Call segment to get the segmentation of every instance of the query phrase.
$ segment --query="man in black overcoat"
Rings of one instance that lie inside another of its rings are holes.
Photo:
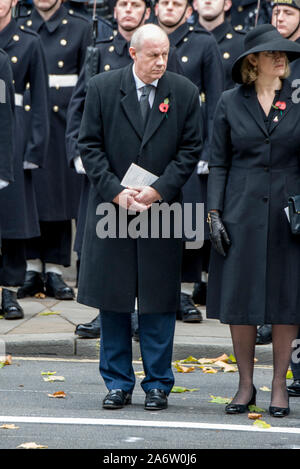
[[[157,25],[147,24],[138,29],[132,37],[130,51],[134,64],[121,69],[98,75],[90,79],[78,143],[84,167],[91,183],[79,279],[78,302],[100,309],[101,333],[100,372],[109,391],[103,402],[103,408],[119,408],[130,403],[135,381],[132,364],[131,315],[134,311],[136,298],[138,303],[140,343],[145,375],[141,385],[146,394],[145,410],[159,410],[167,407],[167,397],[174,384],[171,362],[176,313],[180,302],[182,236],[176,237],[176,217],[169,219],[169,237],[162,233],[162,222],[166,222],[164,210],[158,223],[153,211],[159,207],[158,201],[165,202],[163,208],[181,200],[181,188],[189,177],[198,161],[202,146],[201,137],[201,118],[198,89],[185,77],[165,71],[168,57],[169,42],[165,33]],[[157,180],[150,185],[139,187],[133,182],[129,188],[121,181],[133,162],[156,176]],[[103,208],[109,210],[116,227],[116,232],[108,230],[107,236],[100,233],[98,228],[106,224]],[[139,224],[142,213],[148,225],[147,235],[139,236]],[[120,217],[128,215],[127,233],[121,232]],[[128,213],[127,208],[133,208],[137,214]]]

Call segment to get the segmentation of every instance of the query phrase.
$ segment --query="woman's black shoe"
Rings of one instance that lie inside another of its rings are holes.
[[[247,404],[239,404],[229,403],[225,408],[225,412],[228,414],[237,414],[244,413],[248,410],[248,406],[257,404],[256,403],[256,389],[254,385],[251,399],[250,400]]]
[[[290,407],[288,406],[287,408],[272,406],[269,407],[269,412],[271,416],[280,418],[283,417],[287,416],[290,412]]]

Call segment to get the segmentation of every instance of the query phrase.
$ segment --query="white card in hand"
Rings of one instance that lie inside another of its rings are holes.
[[[128,169],[121,182],[121,185],[125,187],[130,186],[134,187],[141,186],[148,186],[154,183],[158,178],[157,176],[134,163],[132,163]]]

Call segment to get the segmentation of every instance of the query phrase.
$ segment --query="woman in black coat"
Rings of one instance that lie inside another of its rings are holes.
[[[300,45],[282,38],[272,25],[261,25],[250,31],[245,38],[245,51],[234,64],[232,73],[234,80],[242,85],[223,93],[216,109],[208,186],[208,217],[213,248],[209,276],[207,307],[207,316],[229,324],[240,376],[239,388],[233,400],[226,408],[226,413],[241,413],[247,410],[248,405],[255,402],[256,391],[253,385],[253,367],[257,324],[272,324],[274,370],[270,411],[271,416],[281,417],[289,413],[286,375],[291,355],[291,343],[296,338],[300,320],[300,241],[292,235],[285,209],[290,195],[300,194],[300,105],[293,102],[291,85],[287,79],[289,62],[300,56]]]

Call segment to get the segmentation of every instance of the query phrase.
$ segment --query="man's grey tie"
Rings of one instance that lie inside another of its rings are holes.
[[[141,112],[145,128],[147,121],[150,110],[149,95],[151,91],[152,87],[152,85],[145,85],[145,86],[141,88],[142,93],[140,99],[140,104]]]

